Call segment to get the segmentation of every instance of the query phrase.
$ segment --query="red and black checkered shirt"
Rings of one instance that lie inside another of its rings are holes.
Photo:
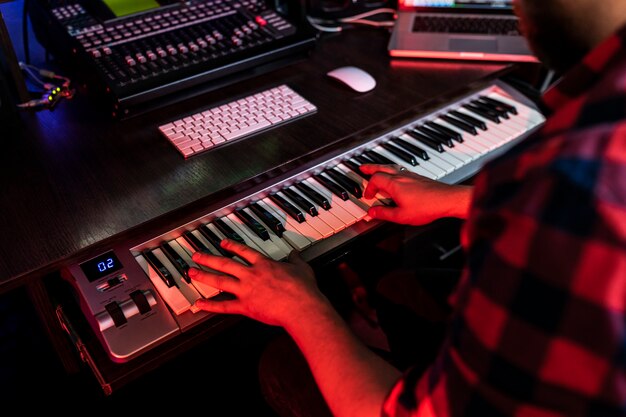
[[[544,103],[552,112],[541,131],[525,140],[501,157],[487,164],[477,177],[473,204],[464,231],[464,244],[469,262],[454,297],[455,311],[447,339],[436,361],[424,375],[409,370],[391,391],[383,407],[383,416],[505,416],[528,417],[587,416],[626,416],[626,32],[625,28],[595,49],[544,96]]]

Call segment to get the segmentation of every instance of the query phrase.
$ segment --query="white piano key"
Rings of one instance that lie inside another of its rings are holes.
[[[182,294],[190,303],[190,309],[193,313],[200,311],[194,305],[195,301],[203,297],[191,284],[187,283],[179,272],[162,250],[160,248],[156,248],[151,251],[167,269],[172,275],[178,287],[178,289]]]
[[[203,266],[196,264],[191,257],[196,252],[187,241],[182,237],[180,237],[175,240],[169,242],[172,248],[186,261],[189,266],[197,269],[215,272]],[[209,298],[219,294],[220,290],[213,287],[198,280],[191,279],[192,284],[204,298]]]
[[[276,216],[281,222],[288,233],[283,233],[283,236],[291,243],[293,240],[292,234],[294,233],[309,240],[312,243],[318,242],[324,238],[319,232],[309,225],[305,223],[299,223],[285,212],[272,201],[268,197],[256,202]]]
[[[521,117],[527,124],[526,127],[528,131],[535,127],[545,122],[545,117],[539,112],[531,108],[504,95],[494,91],[484,95],[491,97],[504,103],[513,106],[517,109],[518,113],[517,117]]]
[[[324,238],[330,237],[336,232],[327,224],[320,219],[319,216],[312,216],[308,213],[300,208],[296,203],[285,194],[279,191],[278,194],[294,206],[298,208],[303,214],[305,219],[305,223],[309,225],[319,232]]]
[[[262,249],[267,256],[275,260],[283,260],[288,254],[279,247],[270,239],[265,241],[260,238],[244,224],[242,220],[233,213],[228,214],[225,219],[231,222],[230,226],[240,234],[241,236],[250,240],[257,246]]]
[[[145,272],[161,297],[162,297],[168,306],[174,313],[176,315],[182,314],[189,310],[190,310],[191,304],[187,298],[179,291],[177,287],[168,287],[154,269],[149,264],[145,258],[141,255],[137,255],[135,259]]]
[[[437,122],[443,126],[447,128],[456,132],[462,136],[463,143],[454,145],[460,145],[469,153],[473,153],[474,159],[486,154],[490,151],[489,143],[485,144],[480,138],[479,135],[473,135],[460,129],[453,125],[442,119],[438,119]]]
[[[289,254],[293,249],[302,250],[310,245],[310,240],[302,238],[302,241],[300,245],[291,245],[289,242],[275,234],[275,232],[268,227],[266,227],[271,241],[283,251],[284,253]],[[257,220],[260,224],[265,225],[262,221],[253,211],[248,208],[244,208],[243,210],[252,217]]]
[[[455,167],[440,156],[441,154],[443,154],[428,147],[425,148],[427,152],[429,157],[429,161],[426,161],[429,165],[424,164],[424,167],[430,171],[435,172],[438,178],[442,177],[454,171]],[[410,143],[423,149],[424,149],[425,145],[420,142],[407,134],[402,134],[400,137]]]
[[[355,218],[355,222],[361,220],[367,216],[367,211],[364,210],[350,201],[350,200],[345,201],[335,195],[322,184],[313,178],[309,178],[304,181],[309,185],[325,196],[330,203],[332,207],[339,207]]]
[[[301,197],[305,198],[313,204],[318,212],[318,218],[328,225],[336,233],[346,228],[348,224],[347,224],[335,216],[330,210],[328,211],[323,208],[317,204],[300,191],[296,187],[292,187],[293,191],[299,194]]]

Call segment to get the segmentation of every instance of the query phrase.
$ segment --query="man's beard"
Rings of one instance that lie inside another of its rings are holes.
[[[573,22],[567,20],[566,15],[558,1],[552,0],[517,0],[516,6],[516,12],[520,18],[521,29],[535,55],[548,67],[560,73],[565,72],[581,61],[590,50],[579,37],[577,27]],[[523,7],[517,3],[524,3]]]

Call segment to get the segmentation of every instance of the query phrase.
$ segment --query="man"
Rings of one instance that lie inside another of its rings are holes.
[[[626,112],[626,0],[520,0],[515,4],[526,34],[538,57],[565,77],[543,99],[551,114],[543,130],[485,167],[478,176],[473,189],[444,185],[402,172],[391,166],[363,166],[363,172],[373,175],[365,193],[368,197],[381,190],[393,198],[397,207],[374,207],[369,213],[374,217],[407,224],[421,224],[446,215],[466,218],[463,240],[468,262],[454,297],[455,313],[445,342],[435,362],[424,375],[408,370],[403,375],[358,341],[316,286],[312,270],[294,253],[286,263],[277,263],[238,243],[224,240],[223,247],[249,262],[249,266],[224,258],[195,254],[194,260],[224,274],[190,271],[193,276],[237,296],[231,301],[198,301],[199,308],[215,312],[241,314],[271,325],[282,326],[299,346],[332,413],[337,417],[398,416],[603,416],[626,415]],[[424,201],[437,202],[424,208]]]

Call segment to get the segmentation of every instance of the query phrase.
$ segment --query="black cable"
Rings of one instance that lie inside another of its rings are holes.
[[[22,29],[23,45],[25,57],[25,62],[30,65],[29,35],[28,37],[28,18],[27,14],[28,8],[28,0],[24,0],[23,12],[22,21]]]

